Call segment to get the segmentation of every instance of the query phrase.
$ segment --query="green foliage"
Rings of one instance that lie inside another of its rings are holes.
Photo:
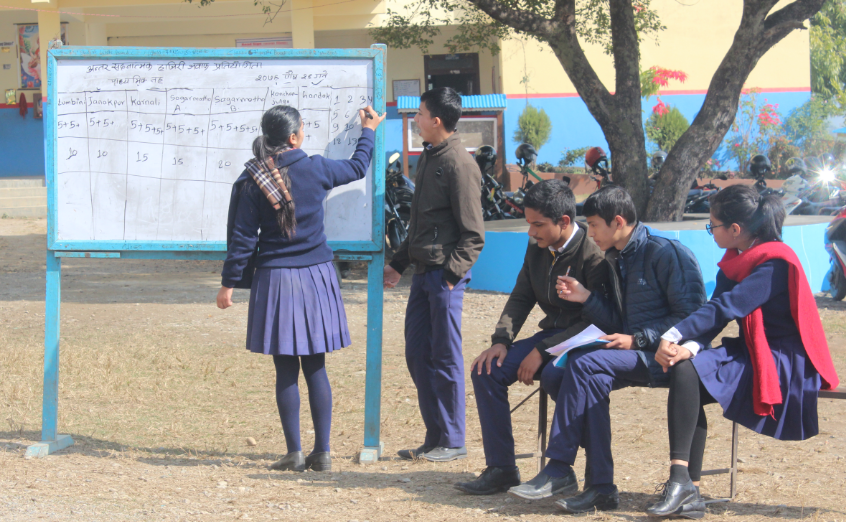
[[[566,149],[562,155],[562,157],[559,162],[559,167],[570,167],[584,164],[584,158],[586,151],[592,147],[583,147],[572,149]]]
[[[547,173],[554,172],[555,167],[550,163],[546,162],[537,165],[537,170],[541,172]]]
[[[846,0],[828,0],[821,9],[811,20],[810,36],[812,91],[823,98],[829,100],[834,100],[841,111],[846,109],[846,55]]]
[[[752,89],[743,91],[739,101],[738,111],[731,129],[731,133],[727,139],[728,155],[735,160],[740,170],[741,175],[747,175],[747,166],[752,157],[758,154],[767,154],[775,145],[781,141],[784,131],[778,110],[778,104],[769,104],[767,99],[760,100],[760,89]]]
[[[834,100],[828,100],[818,96],[814,96],[808,101],[791,111],[784,123],[784,127],[787,138],[790,142],[797,146],[803,156],[818,155],[824,152],[830,152],[833,145],[834,140],[828,129],[827,118],[839,112],[839,108]]]
[[[533,106],[527,104],[525,109],[521,114],[518,120],[518,128],[514,134],[514,141],[518,143],[526,143],[530,144],[538,151],[547,143],[551,135],[552,129],[552,124],[550,119],[543,109],[539,110]]]
[[[669,107],[664,113],[653,112],[647,120],[646,125],[646,134],[648,139],[658,145],[660,149],[668,153],[689,126],[689,123],[682,113],[675,107]]]
[[[454,35],[447,39],[444,46],[452,53],[486,49],[495,55],[500,51],[499,42],[517,34],[524,34],[545,43],[541,35],[515,30],[506,24],[495,21],[471,3],[463,0],[412,0],[400,11],[388,9],[386,22],[380,27],[371,29],[370,34],[377,41],[397,49],[417,47],[426,53],[443,26],[459,28]],[[601,45],[607,54],[611,55],[611,33],[609,0],[576,0],[576,29],[582,43]],[[645,37],[656,38],[658,32],[664,29],[656,12],[650,8],[651,0],[639,0],[635,14],[635,23],[639,40]],[[512,9],[518,12],[529,12],[551,20],[554,16],[555,0],[497,0],[496,4],[503,9]]]

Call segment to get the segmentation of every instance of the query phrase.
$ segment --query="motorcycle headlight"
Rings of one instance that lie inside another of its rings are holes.
[[[523,203],[523,196],[520,194],[515,193],[512,199],[514,203],[518,205],[522,205]]]

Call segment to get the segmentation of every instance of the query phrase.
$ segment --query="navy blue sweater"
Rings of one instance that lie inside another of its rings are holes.
[[[375,135],[373,130],[364,128],[351,160],[331,160],[318,155],[309,157],[299,148],[282,153],[280,167],[289,166],[288,174],[291,180],[289,190],[296,205],[296,234],[290,239],[283,236],[276,220],[276,212],[246,170],[235,183],[230,209],[227,257],[222,270],[222,285],[231,288],[238,286],[244,275],[244,271],[257,249],[255,268],[293,268],[310,266],[331,261],[334,257],[324,231],[324,201],[328,192],[335,187],[364,178],[372,157]]]

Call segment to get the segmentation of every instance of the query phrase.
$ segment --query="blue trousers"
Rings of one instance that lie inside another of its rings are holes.
[[[530,338],[514,342],[502,362],[502,366],[497,366],[496,361],[491,364],[491,374],[484,368],[480,376],[476,370],[471,370],[471,375],[482,432],[483,443],[487,466],[503,467],[516,465],[515,449],[508,396],[508,387],[517,381],[517,372],[522,362],[540,341],[563,331],[559,329],[541,330]]]
[[[471,276],[470,272],[450,291],[443,276],[443,269],[413,275],[405,322],[406,361],[412,379],[417,389],[419,406],[426,429],[424,445],[454,448],[465,446],[465,392],[461,329],[464,289]]]
[[[630,350],[600,349],[591,351],[571,353],[565,368],[557,368],[550,364],[543,371],[541,381],[543,387],[556,403],[547,452],[547,457],[570,465],[574,463],[579,446],[584,445],[587,460],[590,464],[592,484],[613,484],[613,459],[611,449],[611,428],[609,408],[611,391],[633,385],[647,385],[650,381],[650,372],[637,352]]]

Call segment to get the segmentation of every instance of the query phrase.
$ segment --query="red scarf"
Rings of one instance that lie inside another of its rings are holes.
[[[791,248],[780,242],[766,242],[740,254],[736,249],[728,249],[718,265],[729,279],[741,283],[758,265],[773,259],[780,259],[789,263],[789,279],[788,284],[791,313],[800,334],[802,342],[808,357],[822,379],[822,389],[834,389],[840,384],[833,365],[825,334],[817,309],[815,299],[798,258]],[[766,336],[761,308],[758,308],[742,320],[744,338],[748,347],[753,368],[753,403],[755,413],[762,416],[773,415],[773,406],[782,403],[779,377]]]

